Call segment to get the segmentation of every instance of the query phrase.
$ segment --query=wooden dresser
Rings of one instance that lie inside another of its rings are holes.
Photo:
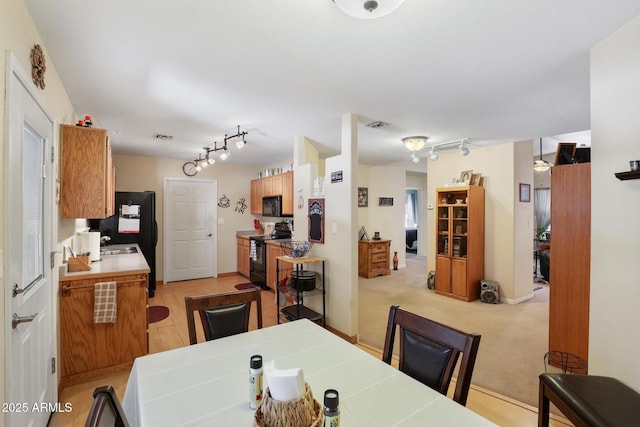
[[[359,247],[358,273],[360,277],[370,278],[382,275],[390,275],[390,248],[391,240],[359,240]]]

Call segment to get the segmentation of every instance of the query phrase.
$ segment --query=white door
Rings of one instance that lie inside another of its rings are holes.
[[[9,54],[10,77],[8,102],[9,134],[6,173],[6,199],[8,220],[7,261],[7,276],[5,294],[8,337],[6,403],[18,405],[8,409],[8,426],[45,426],[52,409],[50,403],[57,401],[56,383],[52,362],[55,352],[52,296],[55,287],[51,282],[50,252],[51,244],[51,205],[53,165],[51,158],[53,123],[41,107],[30,80],[20,68],[15,58]]]
[[[174,178],[166,178],[164,182],[164,205],[163,209],[164,227],[164,283],[169,282],[210,277],[217,277],[217,239],[216,232],[217,214],[216,210],[217,188],[217,181]]]

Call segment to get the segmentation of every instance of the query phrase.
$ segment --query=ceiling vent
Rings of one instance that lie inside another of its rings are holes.
[[[156,139],[161,140],[172,140],[173,138],[173,136],[160,134],[156,134],[155,137]]]
[[[391,124],[383,121],[375,121],[366,125],[367,127],[374,128],[374,129],[379,128],[386,127],[390,125]]]

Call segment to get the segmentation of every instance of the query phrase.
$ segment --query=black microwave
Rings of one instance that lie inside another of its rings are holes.
[[[262,202],[262,216],[269,217],[282,217],[282,196],[278,195],[279,196],[271,196],[263,197]]]

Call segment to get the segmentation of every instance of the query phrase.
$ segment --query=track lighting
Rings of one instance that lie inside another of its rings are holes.
[[[204,159],[200,153],[197,158],[192,162],[196,164],[198,172],[199,171],[206,166],[215,164],[216,160],[209,155],[216,152],[221,151],[220,158],[223,161],[229,158],[230,154],[231,154],[228,147],[228,142],[235,138],[240,138],[235,141],[235,145],[237,149],[242,149],[247,143],[244,137],[249,133],[246,131],[242,131],[238,125],[236,134],[230,135],[225,134],[223,142],[214,142],[212,147],[203,147],[204,151]],[[218,144],[222,144],[219,147]]]
[[[402,141],[408,149],[412,151],[411,159],[418,158],[417,153],[420,150],[425,147],[429,149],[429,158],[435,162],[440,156],[436,150],[436,148],[438,149],[457,146],[461,155],[468,156],[470,152],[469,148],[465,145],[469,138],[455,139],[452,141],[441,142],[427,146],[425,143],[428,138],[425,136],[410,136],[402,139]],[[420,138],[424,138],[421,142]]]
[[[455,140],[432,144],[427,147],[426,143],[429,138],[424,136],[413,136],[409,137],[401,138],[406,148],[411,151],[411,158],[414,163],[418,163],[419,159],[417,152],[424,148],[429,148],[429,158],[433,161],[437,161],[440,155],[436,152],[436,148],[450,147],[457,146],[462,156],[467,156],[470,152],[469,148],[464,144],[468,141],[468,138],[459,139]]]
[[[459,151],[460,151],[462,156],[467,156],[470,152],[470,150],[466,147],[465,146],[465,141],[463,140],[460,145],[459,147]]]

